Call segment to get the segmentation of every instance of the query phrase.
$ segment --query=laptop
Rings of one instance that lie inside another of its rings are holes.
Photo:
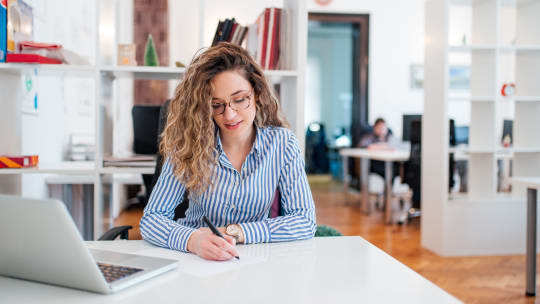
[[[95,292],[105,294],[113,293],[173,269],[177,267],[178,261],[137,255],[90,249],[85,244],[65,206],[62,202],[52,199],[28,199],[15,196],[0,195],[0,275]]]

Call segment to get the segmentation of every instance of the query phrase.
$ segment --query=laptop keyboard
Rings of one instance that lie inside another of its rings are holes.
[[[108,283],[110,283],[123,278],[132,274],[142,271],[144,269],[135,268],[131,267],[119,266],[101,263],[97,263],[98,266],[103,275]]]

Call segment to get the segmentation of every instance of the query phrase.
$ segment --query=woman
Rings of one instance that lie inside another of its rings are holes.
[[[194,58],[177,88],[169,109],[166,126],[162,134],[160,151],[167,158],[140,222],[141,233],[144,239],[158,246],[194,253],[205,259],[216,260],[228,260],[238,255],[235,244],[285,241],[312,238],[316,229],[314,203],[305,172],[301,151],[293,133],[285,128],[286,123],[281,114],[278,101],[269,88],[262,70],[243,48],[229,43],[220,43]],[[185,191],[189,192],[189,206],[185,217],[176,222],[172,220],[176,206],[180,204]],[[282,216],[270,219],[268,215],[277,188],[280,192]],[[203,214],[226,236],[226,241],[212,234],[202,221]]]

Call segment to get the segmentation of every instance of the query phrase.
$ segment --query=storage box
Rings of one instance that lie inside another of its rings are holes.
[[[31,155],[29,156],[0,156],[0,169],[5,168],[23,168],[34,167],[38,165],[39,159],[37,155]]]
[[[0,0],[0,62],[5,62],[5,60],[7,52],[7,0]]]

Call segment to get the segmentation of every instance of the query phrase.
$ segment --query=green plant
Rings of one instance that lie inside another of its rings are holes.
[[[144,58],[144,65],[147,66],[159,66],[159,62],[157,54],[157,51],[151,34],[149,34],[146,45],[145,49]]]

